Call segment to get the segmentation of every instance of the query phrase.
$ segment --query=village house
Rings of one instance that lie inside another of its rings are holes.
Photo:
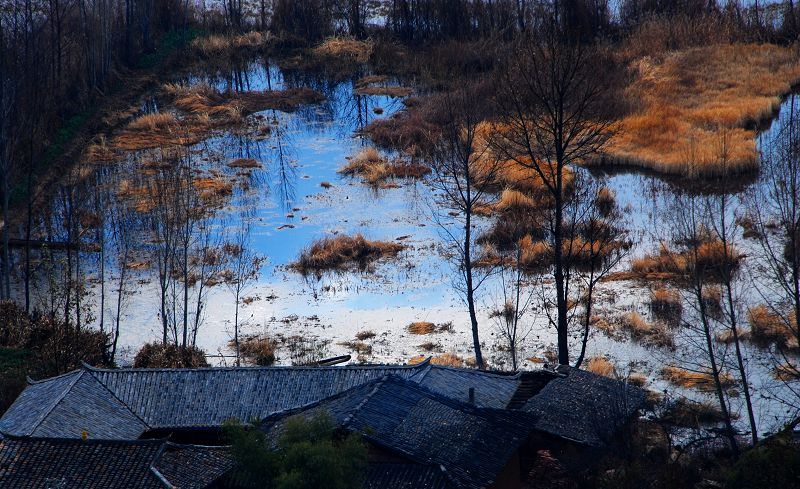
[[[43,381],[32,381],[0,420],[0,488],[51,487],[136,487],[217,488],[232,487],[229,480],[235,464],[222,439],[223,423],[233,419],[253,423],[273,441],[288,418],[326,411],[340,430],[360,433],[370,452],[364,487],[385,489],[396,487],[435,488],[520,488],[542,449],[567,465],[613,446],[618,429],[633,418],[644,401],[644,391],[623,382],[567,367],[506,374],[440,366],[425,362],[409,366],[262,367],[185,369],[102,369],[87,367]]]

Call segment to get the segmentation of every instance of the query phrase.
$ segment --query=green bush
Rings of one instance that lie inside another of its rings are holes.
[[[347,489],[361,486],[363,469],[366,461],[367,451],[359,435],[351,433],[345,436],[337,436],[335,424],[328,414],[323,412],[311,418],[298,415],[287,419],[283,427],[283,433],[277,443],[270,445],[263,431],[256,429],[249,429],[235,422],[227,424],[225,429],[226,437],[231,444],[237,468],[233,477],[236,487],[266,489],[307,489],[323,487],[330,489]]]

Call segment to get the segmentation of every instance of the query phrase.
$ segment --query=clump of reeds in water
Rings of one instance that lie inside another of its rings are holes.
[[[337,58],[342,58],[362,63],[368,62],[375,44],[368,40],[363,41],[348,37],[331,37],[324,40],[321,44],[314,48],[313,53],[318,56]]]
[[[366,240],[360,233],[354,236],[341,235],[323,238],[315,241],[308,247],[302,251],[297,261],[293,262],[289,267],[303,274],[314,273],[318,274],[327,271],[366,270],[369,265],[380,258],[395,256],[405,249],[403,245],[391,242]]]
[[[358,176],[371,186],[382,187],[391,179],[420,178],[432,172],[428,166],[400,158],[390,160],[384,157],[374,147],[368,147],[361,150],[348,161],[337,173],[347,176]]]
[[[243,50],[251,50],[260,48],[265,46],[270,37],[258,31],[251,31],[245,33],[233,35],[211,35],[202,37],[194,40],[191,45],[192,49],[196,52],[208,58],[239,53]]]

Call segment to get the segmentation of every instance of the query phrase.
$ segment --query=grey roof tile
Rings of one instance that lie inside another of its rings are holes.
[[[293,415],[311,416],[318,411],[327,411],[342,428],[361,433],[366,439],[396,452],[418,463],[443,466],[446,474],[456,487],[475,488],[488,487],[502,470],[517,449],[527,438],[533,424],[532,416],[524,412],[482,408],[448,398],[427,389],[414,382],[395,376],[387,376],[306,407],[278,414],[266,419],[263,425],[273,439],[279,438],[286,418]]]
[[[164,441],[89,441],[75,440],[7,437],[0,441],[0,489],[40,489],[47,488],[70,489],[161,489],[168,487],[150,467],[162,449]]]
[[[549,382],[523,406],[522,410],[536,415],[535,428],[550,434],[591,446],[601,447],[608,444],[617,430],[645,401],[645,392],[641,389],[620,381],[570,367],[566,376],[555,378]]]

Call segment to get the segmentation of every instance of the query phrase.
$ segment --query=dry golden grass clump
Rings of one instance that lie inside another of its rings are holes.
[[[372,355],[372,345],[371,345],[359,340],[355,341],[345,341],[337,343],[338,345],[343,346],[356,353],[357,355],[361,356]]]
[[[707,392],[716,390],[713,374],[709,371],[694,371],[672,366],[667,366],[662,369],[660,373],[662,378],[674,385],[679,387],[696,389]],[[733,377],[723,371],[720,375],[720,382],[723,388],[731,387],[734,383]]]
[[[118,153],[108,146],[107,142],[105,137],[101,136],[95,143],[89,145],[84,151],[82,161],[86,163],[97,164],[105,164],[118,162],[124,160],[125,156]]]
[[[315,241],[308,247],[302,251],[298,260],[288,266],[304,275],[313,272],[318,274],[325,271],[343,271],[354,268],[364,270],[373,262],[383,257],[394,257],[406,247],[396,243],[380,241],[371,241],[364,238],[360,233],[354,236],[343,235],[323,238]]]
[[[274,364],[276,359],[276,353],[278,349],[278,342],[274,339],[263,336],[247,336],[239,340],[239,346],[240,354],[244,361],[252,365],[263,366],[269,366]],[[232,339],[228,345],[233,351],[235,348],[235,344]]]
[[[768,346],[774,344],[782,348],[798,349],[797,326],[793,320],[793,317],[785,317],[777,313],[765,305],[759,305],[749,309],[747,317],[751,330],[751,337],[753,341],[763,346]]]
[[[552,249],[548,243],[539,240],[535,241],[529,236],[526,236],[519,241],[520,250],[519,261],[519,266],[528,273],[540,272],[549,267],[552,262]]]
[[[191,44],[192,49],[206,57],[212,57],[227,54],[237,53],[245,49],[254,49],[262,47],[266,43],[269,38],[265,35],[258,31],[251,31],[246,33],[235,35],[211,35],[196,39]]]
[[[604,217],[609,217],[616,207],[616,197],[613,191],[609,188],[604,186],[599,189],[594,202],[600,214]]]
[[[369,59],[372,53],[374,45],[371,40],[363,41],[347,37],[332,37],[325,40],[318,46],[314,48],[313,53],[318,56],[341,58],[355,61],[361,63],[366,63]]]
[[[633,260],[631,267],[631,273],[623,278],[634,278],[644,280],[685,280],[696,274],[700,275],[708,282],[716,283],[723,279],[725,273],[732,273],[739,269],[742,256],[738,251],[729,245],[726,249],[722,241],[703,237],[704,241],[696,248],[681,252],[670,250],[666,244],[662,243],[658,255],[647,255],[641,258]]]
[[[418,321],[410,323],[406,328],[410,333],[418,335],[425,335],[434,333],[436,331],[436,327],[434,323],[430,322],[422,321]]]
[[[206,84],[200,84],[191,86],[168,84],[163,87],[165,92],[173,97],[173,102],[176,107],[188,113],[196,115],[204,115],[217,119],[217,123],[235,123],[240,121],[243,115],[270,109],[291,112],[296,110],[302,105],[319,103],[324,100],[324,96],[315,90],[303,87],[280,90],[251,91],[239,92],[222,92]]]
[[[443,353],[445,354],[431,357],[430,364],[462,368],[466,366],[470,367],[474,366],[474,361],[465,360],[461,357],[453,353]],[[408,364],[413,365],[420,363],[429,357],[423,355],[419,355],[409,359]]]
[[[593,373],[603,376],[613,378],[615,375],[615,368],[612,362],[605,357],[593,357],[588,360],[586,366],[586,370]]]
[[[419,156],[424,155],[432,146],[433,142],[442,129],[430,120],[423,110],[416,107],[395,113],[388,117],[374,120],[363,129],[362,133],[368,137],[378,146],[403,152],[410,155]]]
[[[126,128],[114,137],[110,147],[115,150],[130,151],[158,148],[193,145],[203,140],[209,135],[211,128],[206,120],[196,119],[189,121],[179,121],[172,113],[154,113],[141,116],[131,121]]]
[[[631,312],[624,315],[621,319],[621,325],[625,330],[629,331],[633,339],[645,345],[655,347],[674,348],[674,339],[672,334],[665,325],[658,323],[650,323],[637,312]]]
[[[364,341],[375,338],[377,336],[375,332],[371,330],[363,330],[365,331],[361,331],[356,334],[356,339],[359,341]]]
[[[620,121],[620,132],[608,145],[604,161],[636,165],[665,173],[688,176],[716,176],[725,173],[757,170],[754,126],[774,116],[779,107],[782,96],[791,92],[791,87],[800,81],[800,63],[791,48],[765,44],[726,44],[721,43],[666,53],[662,60],[644,56],[631,63],[636,79],[627,89],[628,99],[638,101],[641,107]],[[727,133],[728,160],[724,165],[720,160],[718,147],[722,130]]]
[[[681,294],[677,290],[661,287],[652,290],[650,300],[650,307],[651,311],[655,317],[672,325],[676,325],[680,323],[682,316],[683,306]]]
[[[363,149],[349,160],[338,172],[343,175],[350,176],[360,176],[367,184],[375,186],[381,186],[388,180],[394,178],[421,178],[430,173],[430,168],[424,165],[402,159],[397,159],[390,161],[384,157],[374,147],[368,147]]]

